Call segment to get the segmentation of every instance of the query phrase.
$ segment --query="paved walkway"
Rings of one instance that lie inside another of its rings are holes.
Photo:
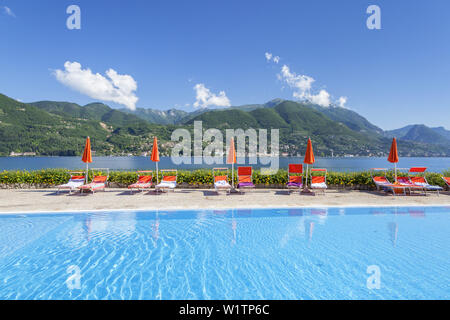
[[[104,192],[83,195],[77,194],[70,195],[66,193],[56,194],[56,190],[46,189],[44,190],[0,190],[0,213],[16,213],[34,212],[110,210],[131,209],[184,209],[217,208],[295,207],[316,206],[395,206],[450,205],[450,196],[448,192],[438,196],[434,194],[426,196],[399,196],[395,197],[374,192],[356,191],[342,191],[328,190],[325,195],[307,196],[296,193],[289,194],[287,191],[262,189],[249,191],[245,194],[218,195],[211,190],[184,189],[177,189],[174,193],[164,194],[155,194],[151,192],[139,193],[132,195],[125,189],[109,189]]]

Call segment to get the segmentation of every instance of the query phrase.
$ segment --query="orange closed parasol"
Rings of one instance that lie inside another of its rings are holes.
[[[307,144],[306,155],[305,153],[304,163],[310,165],[308,164],[313,164],[315,163],[315,159],[312,144],[311,140],[309,137]]]
[[[311,193],[308,189],[308,184],[307,186],[308,178],[308,173],[309,165],[311,165],[315,163],[315,159],[313,150],[312,143],[310,138],[308,138],[307,147],[304,160],[304,163],[307,164],[306,175],[306,181],[305,186],[304,193],[310,194]]]
[[[237,163],[236,152],[234,140],[234,138],[231,138],[230,141],[230,146],[228,155],[227,160],[227,164],[232,164],[232,187],[234,190],[234,164]]]
[[[88,181],[88,164],[91,163],[92,163],[92,157],[91,148],[90,137],[87,137],[83,154],[82,159],[83,162],[86,163],[86,173],[85,178],[86,184]]]
[[[153,145],[152,149],[151,160],[152,161],[156,163],[156,181],[158,185],[158,162],[160,162],[159,152],[158,147],[158,142],[157,137],[154,137]]]
[[[394,163],[395,178],[395,182],[397,182],[397,169],[396,165],[399,161],[398,153],[397,144],[396,138],[393,138],[393,139],[388,159],[389,162]]]

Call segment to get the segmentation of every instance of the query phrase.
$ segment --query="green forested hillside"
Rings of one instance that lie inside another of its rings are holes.
[[[372,133],[377,134],[382,134],[383,130],[369,122],[369,121],[357,113],[351,110],[345,108],[332,106],[330,107],[323,107],[316,105],[310,104],[309,106],[322,113],[334,121],[340,122],[344,124],[352,130],[359,132],[370,134]]]
[[[83,107],[71,103],[43,102],[32,104],[24,104],[0,94],[0,155],[8,155],[12,152],[34,152],[40,155],[78,155],[82,152],[86,136],[91,136],[93,150],[100,154],[106,154],[138,153],[148,150],[151,146],[153,136],[157,135],[163,139],[170,139],[171,129],[164,126],[150,124],[132,115],[125,114],[101,104],[93,104]]]
[[[0,95],[0,155],[8,155],[12,152],[34,152],[40,155],[78,155],[82,152],[86,136],[91,136],[93,148],[97,155],[140,154],[151,149],[153,136],[157,136],[161,142],[160,149],[163,154],[169,154],[174,143],[170,141],[173,130],[177,128],[186,128],[192,132],[194,121],[202,121],[204,129],[215,128],[225,131],[225,129],[270,129],[280,129],[280,152],[292,155],[304,154],[307,138],[311,136],[317,156],[342,155],[383,156],[388,153],[391,141],[390,137],[378,133],[380,129],[373,125],[355,112],[341,108],[331,108],[327,110],[306,104],[278,99],[262,105],[250,105],[217,110],[200,110],[188,114],[177,124],[155,124],[145,120],[132,113],[123,112],[100,103],[94,103],[83,106],[74,103],[46,101],[27,104]],[[399,139],[399,149],[401,156],[450,156],[450,145],[434,138],[431,144],[427,139],[436,132],[419,128],[413,132],[408,128],[409,135]]]
[[[196,121],[202,121],[204,128],[217,128],[222,130],[230,128],[264,128],[268,129],[275,128],[280,129],[280,150],[291,155],[303,154],[307,138],[311,137],[318,155],[328,156],[332,154],[337,155],[384,156],[389,150],[391,140],[377,133],[377,128],[361,117],[356,117],[351,110],[350,114],[357,120],[359,126],[357,131],[351,129],[341,121],[332,120],[322,112],[308,105],[291,101],[284,101],[271,107],[253,109],[249,112],[237,109],[216,110],[205,112],[189,120],[185,125],[191,125]],[[447,146],[443,148],[424,143],[407,141],[402,141],[399,145],[400,153],[406,156],[433,155],[450,155],[450,148]],[[344,108],[341,114],[336,116],[342,117],[346,113]]]

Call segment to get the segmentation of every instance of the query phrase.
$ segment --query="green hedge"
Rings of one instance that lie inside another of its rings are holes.
[[[66,183],[70,177],[69,170],[65,169],[44,169],[46,170],[28,171],[6,171],[0,172],[0,184],[4,184],[8,185],[15,184],[29,184],[53,186]],[[364,185],[374,187],[372,180],[370,170],[363,172],[328,172],[327,177],[327,183],[330,185],[338,185],[344,187],[359,185]],[[178,171],[178,183],[187,183],[191,185],[213,185],[213,174],[211,170],[202,169],[193,171],[183,170]],[[279,170],[276,174],[270,175],[263,175],[259,170],[254,170],[253,179],[255,184],[269,185],[276,184],[286,184],[288,177],[286,170]],[[138,176],[135,171],[111,171],[109,181],[114,183],[118,183],[124,185],[129,185],[136,182]],[[426,173],[426,178],[430,184],[444,186],[444,182],[440,173]],[[394,178],[394,173],[390,170],[386,175],[392,182]],[[443,172],[444,176],[450,176],[450,170]],[[235,173],[235,183],[236,181],[236,171]],[[92,171],[89,176],[92,177]]]

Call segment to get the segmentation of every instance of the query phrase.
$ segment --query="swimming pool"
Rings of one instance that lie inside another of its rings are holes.
[[[265,209],[202,210],[193,211],[111,212],[5,215],[0,216],[0,299],[450,299],[450,207],[441,207],[331,208]]]

